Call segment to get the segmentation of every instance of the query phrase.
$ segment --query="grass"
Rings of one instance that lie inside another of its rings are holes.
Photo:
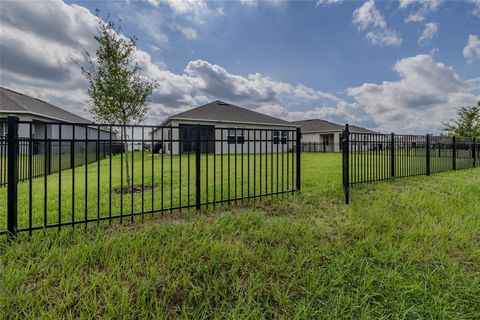
[[[22,236],[12,244],[2,243],[0,250],[0,313],[6,318],[178,318],[248,318],[399,319],[478,319],[480,315],[480,201],[480,169],[451,172],[425,177],[416,177],[352,188],[352,206],[343,205],[340,158],[339,154],[302,154],[302,194],[255,202],[249,207],[225,207],[197,214],[193,212],[172,213],[132,224],[92,227],[87,230],[36,232],[32,237]]]
[[[130,154],[129,171],[136,187],[145,186],[144,192],[124,193],[119,191],[127,188],[126,175],[126,156],[118,155],[94,163],[66,170],[43,177],[33,179],[31,189],[27,180],[18,184],[18,228],[25,228],[29,227],[30,209],[32,213],[32,227],[82,221],[113,216],[125,216],[130,220],[129,213],[158,212],[183,207],[194,207],[196,202],[196,182],[195,155],[170,156],[136,152]],[[205,204],[228,199],[236,199],[247,196],[262,195],[291,190],[295,190],[295,157],[294,153],[253,155],[239,155],[201,155],[200,183],[201,203]],[[0,231],[6,230],[6,216],[7,204],[5,200],[0,206]],[[7,188],[0,188],[0,199],[7,199]]]

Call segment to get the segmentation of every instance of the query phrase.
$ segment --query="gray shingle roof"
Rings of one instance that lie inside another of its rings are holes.
[[[330,122],[325,120],[317,119],[312,119],[308,120],[304,120],[291,122],[294,124],[301,127],[301,131],[304,133],[311,132],[323,132],[340,131],[344,131],[344,126]],[[375,132],[358,126],[350,125],[350,132],[359,133],[373,133]]]
[[[263,114],[255,111],[234,105],[218,100],[216,100],[207,104],[172,116],[165,120],[164,124],[171,120],[187,119],[188,120],[206,120],[226,122],[236,122],[253,123],[279,125],[292,125],[290,122]]]
[[[20,93],[0,86],[0,112],[5,113],[22,113],[33,114],[50,118],[53,120],[70,122],[75,123],[93,123],[91,121],[41,100]]]

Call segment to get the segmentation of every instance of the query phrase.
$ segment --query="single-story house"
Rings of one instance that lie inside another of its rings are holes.
[[[75,128],[75,139],[85,139],[85,133],[86,124],[93,124],[95,123],[77,115],[64,109],[30,96],[0,86],[0,118],[5,121],[0,121],[1,125],[0,130],[0,135],[6,136],[7,128],[5,120],[9,116],[16,116],[22,121],[33,121],[32,130],[33,139],[45,139],[45,136],[49,139],[59,139],[59,125],[49,125],[48,122],[65,123],[62,127],[62,139],[71,139],[73,132],[73,124],[78,124]],[[19,124],[19,137],[29,137],[30,132],[29,125],[25,124]],[[91,125],[88,129],[88,138],[93,140],[98,138],[97,128]],[[101,129],[100,139],[109,139],[110,131]]]
[[[116,143],[110,146],[108,140],[97,145],[95,141],[99,138],[107,140],[112,136],[112,140],[116,140],[116,133],[105,129],[98,129],[93,122],[49,103],[7,88],[0,86],[0,136],[7,136],[7,116],[17,116],[20,121],[25,121],[29,123],[20,123],[18,127],[18,138],[29,138],[31,133],[34,140],[33,145],[33,154],[45,154],[50,158],[48,172],[57,171],[58,161],[54,160],[58,154],[71,155],[69,160],[63,161],[62,167],[67,168],[85,163],[85,150],[87,150],[88,162],[97,161],[96,151],[100,151],[100,157],[104,156],[111,150],[115,153],[122,149],[122,145]],[[19,143],[21,153],[28,153],[28,140],[22,139]],[[69,140],[73,138],[75,132],[75,139],[84,140],[86,136],[93,141],[86,146],[83,141],[74,142],[74,149]],[[60,124],[61,122],[61,140],[67,140],[60,143],[54,139],[59,139]]]
[[[291,150],[294,146],[296,125],[284,120],[273,117],[225,102],[217,100],[196,108],[171,116],[161,123],[159,128],[153,131],[154,139],[157,143],[162,143],[163,153],[174,154],[187,153],[195,151],[196,126],[200,125],[201,130],[200,135],[201,142],[199,150],[203,153],[232,153],[246,151],[249,147],[251,152],[271,152]]]
[[[345,126],[320,119],[311,119],[307,120],[295,121],[291,123],[301,128],[302,138],[302,144],[308,148],[308,144],[311,143],[313,147],[308,151],[313,151],[313,148],[320,149],[315,151],[324,151],[337,152],[341,151],[341,136]],[[358,126],[350,125],[349,128],[350,132],[357,133],[375,133],[375,132]]]

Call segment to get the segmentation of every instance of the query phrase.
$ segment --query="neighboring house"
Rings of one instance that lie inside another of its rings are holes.
[[[250,147],[250,152],[266,152],[287,151],[293,148],[294,143],[286,140],[294,140],[295,134],[290,130],[296,130],[296,125],[286,121],[221,101],[217,100],[212,102],[176,115],[171,116],[161,123],[162,128],[153,131],[154,139],[162,143],[163,152],[171,154],[187,153],[195,151],[196,126],[201,125],[200,137],[201,141],[200,149],[201,153],[222,153],[247,152],[247,148]]]
[[[107,141],[99,144],[95,142],[98,138],[106,140],[112,136],[112,140],[116,140],[116,133],[101,129],[100,133],[94,122],[46,102],[0,86],[0,136],[7,136],[7,125],[6,120],[8,116],[16,116],[21,121],[27,121],[18,125],[18,134],[19,138],[29,138],[31,132],[33,139],[33,154],[44,154],[52,161],[47,161],[48,166],[47,171],[52,172],[57,171],[58,163],[58,154],[62,154],[65,159],[62,163],[62,168],[67,168],[80,165],[85,163],[85,150],[87,150],[88,162],[97,161],[97,152],[100,152],[99,156],[104,157],[111,149],[114,154],[123,148],[118,142],[111,145]],[[28,140],[22,139],[19,143],[20,147],[20,153],[28,154]],[[74,148],[69,140],[73,138],[81,140],[74,143]],[[68,141],[58,142],[60,128],[61,126],[61,139]],[[86,147],[84,140],[87,136],[90,141]]]
[[[330,151],[337,152],[341,151],[341,134],[345,127],[342,125],[336,124],[325,120],[317,119],[309,119],[311,120],[294,121],[293,124],[301,128],[302,136],[302,142],[304,145],[310,143],[321,147],[318,151]],[[375,133],[375,132],[367,129],[351,125],[349,126],[350,132],[357,133]]]
[[[9,116],[16,116],[22,121],[32,121],[32,134],[34,139],[54,139],[59,137],[59,126],[45,124],[49,122],[60,122],[65,123],[62,127],[62,139],[72,139],[73,127],[71,124],[82,124],[75,127],[75,139],[85,139],[85,124],[95,124],[93,122],[63,109],[43,101],[0,86],[0,118],[4,120]],[[19,127],[19,137],[29,137],[30,132],[29,125],[22,123]],[[92,126],[88,128],[88,139],[98,139],[98,132],[96,127]],[[100,135],[100,139],[109,139],[109,130],[101,130]],[[4,124],[0,128],[0,135],[6,135],[6,125],[5,121],[0,121]]]

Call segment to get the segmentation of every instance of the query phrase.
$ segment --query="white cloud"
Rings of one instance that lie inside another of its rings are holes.
[[[455,113],[455,108],[474,103],[479,98],[475,96],[475,88],[471,82],[461,79],[452,67],[434,61],[430,55],[418,55],[397,61],[394,66],[394,70],[398,73],[400,80],[396,81],[385,81],[379,84],[365,83],[358,87],[350,88],[346,91],[359,104],[363,107],[368,115],[380,124],[380,129],[386,132],[392,131],[425,133],[427,131],[436,131],[441,128],[441,122],[452,118]]]
[[[425,24],[425,27],[418,41],[419,44],[425,44],[432,40],[434,36],[436,36],[438,33],[438,24],[433,22],[430,22]]]
[[[405,22],[420,22],[426,20],[426,15],[437,10],[440,6],[443,0],[399,0],[399,7],[402,9],[413,8],[413,10],[405,20]]]
[[[365,37],[370,40],[373,44],[376,44],[386,46],[397,46],[401,45],[402,41],[402,40],[396,33],[389,29],[383,29],[381,30],[368,32]]]
[[[205,0],[148,0],[149,3],[155,6],[166,5],[170,7],[175,14],[186,14],[193,13],[204,12],[208,10],[208,6]]]
[[[166,35],[167,30],[180,32],[186,38],[190,40],[197,39],[198,35],[197,29],[206,24],[208,21],[224,14],[222,6],[212,7],[204,0],[148,0],[147,2],[152,6],[146,9],[134,2],[127,3],[123,6],[118,8],[118,11],[122,12],[125,19],[137,25],[161,46],[169,46],[170,44]]]
[[[360,31],[364,31],[368,26],[372,25],[379,28],[386,28],[387,26],[386,22],[385,22],[384,18],[378,9],[377,9],[373,0],[368,0],[360,7],[355,10],[353,14],[353,21],[358,27]]]
[[[287,1],[285,0],[240,0],[240,4],[244,5],[248,7],[254,7],[258,6],[259,3],[271,5],[277,7],[275,6],[279,6],[285,3]]]
[[[243,5],[250,6],[248,7],[253,7],[258,5],[258,1],[256,0],[240,0],[240,3]]]
[[[197,39],[198,35],[197,36],[197,32],[194,28],[177,25],[176,27],[177,31],[178,29],[185,37],[186,38],[190,40]]]
[[[353,23],[358,27],[359,31],[369,30],[366,35],[366,38],[370,40],[374,44],[388,46],[398,46],[402,43],[402,39],[392,30],[388,26],[383,16],[377,8],[376,8],[374,0],[368,0],[361,6],[354,11],[353,16]]]
[[[317,6],[326,5],[330,5],[342,3],[345,0],[317,0],[316,5]]]
[[[480,60],[480,40],[478,36],[476,35],[469,35],[469,38],[467,44],[464,48],[463,51],[463,55],[467,61],[467,62],[471,64],[472,63],[476,60]]]

